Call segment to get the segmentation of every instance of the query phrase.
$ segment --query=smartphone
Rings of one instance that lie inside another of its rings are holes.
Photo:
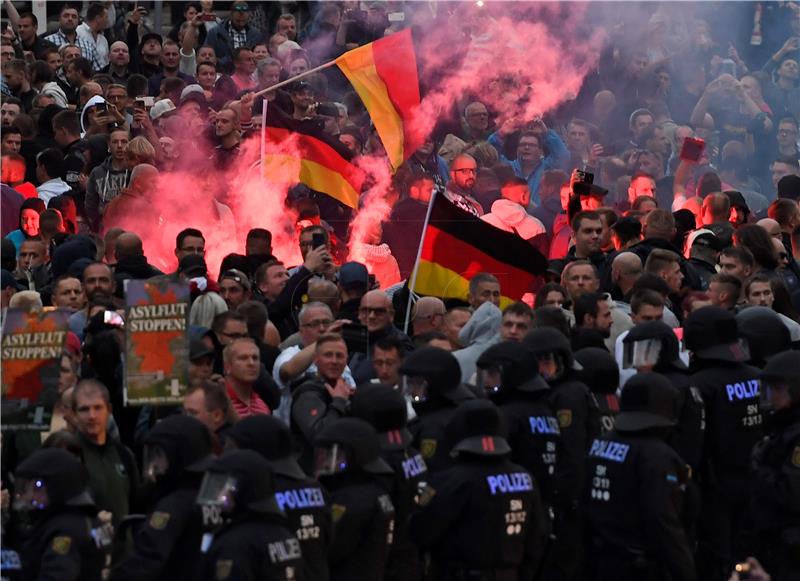
[[[343,325],[342,329],[342,336],[348,348],[348,353],[352,353],[356,352],[363,353],[368,353],[368,332],[366,326],[356,323],[351,323]]]
[[[576,173],[578,180],[573,185],[573,190],[576,195],[581,196],[587,196],[591,195],[591,185],[593,184],[594,176],[592,173],[582,171],[577,169]]]
[[[155,98],[151,96],[144,96],[140,97],[135,97],[135,106],[138,108],[149,109],[154,106]]]
[[[102,103],[98,103],[95,107],[98,111],[99,113],[106,114],[108,109],[108,107],[107,103],[103,102]]]
[[[404,22],[405,20],[405,16],[404,12],[392,12],[388,14],[388,21],[391,22]]]
[[[705,149],[705,140],[698,138],[688,137],[684,139],[679,156],[681,160],[696,162],[701,158]]]
[[[729,59],[723,59],[721,65],[720,70],[720,74],[729,74],[736,77],[736,64],[733,60]]]
[[[200,17],[202,21],[207,22],[212,22],[216,21],[217,17],[215,14],[211,13],[201,13]]]
[[[326,236],[322,233],[314,233],[312,236],[312,248],[315,249],[326,245]]]

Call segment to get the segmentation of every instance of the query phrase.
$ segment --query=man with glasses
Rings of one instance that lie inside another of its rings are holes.
[[[456,157],[451,164],[450,173],[450,180],[447,185],[445,192],[445,197],[457,207],[478,217],[483,215],[484,211],[481,205],[473,196],[473,191],[476,183],[477,171],[477,164],[474,158],[466,154],[461,154]]]
[[[299,330],[301,345],[294,345],[286,348],[276,360],[273,369],[273,377],[279,387],[281,394],[281,404],[274,414],[288,424],[292,400],[291,385],[307,375],[313,375],[318,372],[315,364],[316,342],[321,335],[327,333],[340,333],[342,326],[348,321],[342,320],[334,320],[332,312],[326,304],[319,302],[311,302],[304,305],[299,314]],[[351,385],[356,385],[348,368],[345,368],[343,377]]]

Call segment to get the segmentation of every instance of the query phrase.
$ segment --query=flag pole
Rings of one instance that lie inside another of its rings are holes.
[[[335,59],[313,68],[288,79],[254,93],[254,97],[257,97],[278,89],[304,78],[312,75],[320,71],[336,65],[336,61]]]
[[[429,201],[421,236],[420,242],[413,269],[409,286],[409,299],[407,305],[403,332],[407,335],[409,326],[411,309],[414,299],[414,290],[418,273],[418,269],[426,234],[427,229],[432,211],[433,204],[437,193],[434,187]]]

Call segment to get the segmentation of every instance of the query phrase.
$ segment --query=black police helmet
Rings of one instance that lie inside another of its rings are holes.
[[[692,352],[693,356],[703,360],[709,360],[739,362],[746,360],[749,356],[739,342],[739,333],[737,321],[733,313],[725,309],[714,306],[706,306],[691,313],[684,322],[684,341],[687,349]]]
[[[294,439],[289,429],[284,422],[273,416],[258,414],[244,418],[233,425],[226,435],[239,449],[253,450],[267,460],[276,473],[296,479],[303,479],[307,477],[297,462],[294,456]]]
[[[481,354],[476,363],[478,369],[486,369],[496,366],[501,366],[502,370],[500,390],[516,390],[524,392],[535,392],[549,389],[549,385],[539,374],[537,360],[531,356],[530,351],[519,342],[504,341],[491,346]]]
[[[275,487],[273,473],[269,463],[259,454],[252,450],[240,450],[228,450],[209,465],[208,472],[230,475],[237,480],[237,488],[234,497],[237,512],[245,508],[258,513],[267,514],[283,514],[275,499]]]
[[[606,348],[588,347],[577,351],[574,355],[577,362],[584,368],[578,372],[578,378],[589,387],[593,393],[615,393],[619,386],[620,377],[618,364]]]
[[[94,504],[87,490],[88,482],[88,474],[83,464],[71,453],[61,448],[44,448],[36,451],[32,454],[19,465],[16,471],[17,478],[40,479],[46,483],[49,502],[49,507],[64,506],[93,506]]]
[[[445,438],[452,455],[463,452],[484,456],[500,456],[510,453],[511,449],[506,439],[507,433],[500,410],[491,401],[483,399],[476,399],[462,403],[456,410],[445,428]]]
[[[541,327],[532,330],[525,336],[522,343],[535,358],[550,353],[554,353],[561,356],[565,369],[571,369],[574,365],[574,356],[568,338],[558,330],[551,327]]]
[[[623,340],[623,343],[631,343],[648,339],[658,339],[661,344],[661,350],[659,355],[657,367],[669,366],[679,370],[689,370],[680,358],[680,345],[677,337],[674,332],[667,324],[662,321],[648,321],[639,324],[630,329],[628,333]]]
[[[791,333],[775,311],[767,307],[759,306],[750,306],[739,312],[736,316],[740,334],[746,339],[751,362],[757,366],[762,366],[774,355],[791,348]]]
[[[411,433],[406,429],[407,419],[407,403],[401,392],[388,385],[380,384],[364,384],[357,389],[350,400],[350,414],[354,417],[362,419],[371,424],[378,433],[378,438],[383,449],[403,449],[411,442]]]
[[[429,396],[442,396],[447,399],[459,401],[466,395],[462,392],[468,391],[460,384],[461,370],[458,361],[450,352],[434,347],[422,347],[409,354],[404,360],[400,368],[400,373],[404,375],[425,377],[428,383]]]
[[[168,474],[177,475],[184,471],[201,472],[206,469],[211,458],[212,450],[211,437],[207,427],[197,419],[186,415],[172,415],[158,422],[146,436],[144,442],[145,446],[152,445],[158,445],[164,450],[169,460],[169,469]]]
[[[339,444],[347,450],[352,467],[376,474],[394,474],[393,470],[380,456],[380,448],[376,430],[366,421],[359,418],[343,418],[326,426],[317,436],[314,441],[314,446],[323,446],[335,444]]]
[[[679,393],[666,378],[659,374],[651,373],[639,373],[632,377],[624,386],[620,399],[620,412],[615,419],[615,429],[624,432],[632,432],[645,430],[653,428],[664,428],[676,425],[678,399]]]
[[[796,404],[800,401],[800,352],[792,350],[788,350],[777,354],[770,358],[761,372],[759,377],[765,382],[772,382],[778,384],[784,384],[790,392],[792,402]]]

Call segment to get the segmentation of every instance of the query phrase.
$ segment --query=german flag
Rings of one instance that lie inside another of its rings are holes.
[[[364,172],[349,162],[349,153],[343,145],[329,136],[312,120],[299,121],[291,118],[272,104],[267,111],[266,133],[267,147],[262,165],[263,173],[268,179],[280,175],[285,181],[286,175],[312,189],[325,194],[352,208],[357,208],[362,187],[365,177]]]
[[[488,272],[497,277],[501,286],[501,307],[521,299],[529,291],[537,276],[543,275],[547,268],[547,259],[528,243],[516,235],[496,228],[453,205],[443,195],[435,195],[429,222],[424,234],[424,239],[413,292],[423,295],[451,298],[466,299],[469,289],[469,280],[478,272]]]
[[[414,130],[412,118],[420,104],[420,90],[414,46],[410,29],[406,29],[350,51],[338,58],[336,63],[358,93],[370,116],[387,153],[390,163],[395,170],[423,144],[425,138]]]

